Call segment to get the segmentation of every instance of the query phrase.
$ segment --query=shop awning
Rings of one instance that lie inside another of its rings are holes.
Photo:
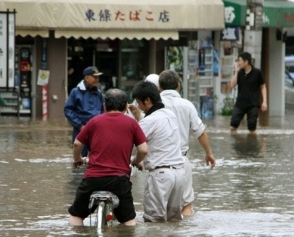
[[[294,27],[294,2],[286,1],[270,1],[264,0],[263,17],[263,27],[272,27],[276,28],[287,27]],[[226,26],[244,26],[246,23],[246,12],[247,0],[223,0],[225,7],[225,22]]]
[[[265,1],[264,4],[263,25],[265,27],[294,27],[294,2],[286,1]]]
[[[126,1],[116,0],[52,0],[48,1],[34,0],[2,0],[0,3],[0,11],[12,10],[16,9],[16,29],[37,29],[56,30],[57,36],[62,34],[60,32],[65,31],[64,35],[68,38],[68,33],[78,31],[84,31],[89,33],[91,31],[100,31],[107,32],[114,38],[113,34],[128,30],[127,37],[140,38],[151,37],[146,35],[156,34],[161,31],[168,32],[191,30],[215,30],[224,28],[224,5],[222,0],[147,0],[130,0]],[[143,33],[140,36],[139,32]]]
[[[44,38],[48,38],[49,36],[49,31],[47,30],[30,30],[20,29],[22,30],[16,29],[15,35],[17,36],[18,35],[24,37],[29,36],[33,37],[40,36]]]
[[[169,39],[177,40],[179,39],[179,35],[178,31],[99,31],[101,30],[94,31],[76,30],[66,31],[62,31],[56,30],[55,33],[55,38],[65,37],[66,38],[74,37],[75,38],[81,38],[88,39],[86,38],[101,39],[112,39],[112,40],[117,38],[122,40],[123,39],[146,39],[148,40],[153,39],[157,40],[162,39],[166,40]]]

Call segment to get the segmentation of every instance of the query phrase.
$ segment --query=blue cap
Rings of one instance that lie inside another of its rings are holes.
[[[87,75],[98,76],[104,73],[99,72],[98,68],[94,66],[89,66],[91,67],[86,67],[88,68],[84,69],[83,74],[85,76]]]

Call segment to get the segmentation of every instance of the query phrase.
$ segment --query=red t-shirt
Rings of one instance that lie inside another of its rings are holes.
[[[121,113],[106,113],[101,115],[96,116],[90,120],[78,135],[77,138],[83,145],[88,145],[90,149],[89,158],[89,162],[84,175],[85,178],[90,177],[96,177],[115,176],[123,174],[130,176],[130,158],[134,144],[136,146],[143,144],[147,140],[141,128],[135,120]]]

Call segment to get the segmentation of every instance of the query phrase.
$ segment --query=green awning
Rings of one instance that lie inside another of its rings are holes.
[[[294,27],[294,2],[286,1],[264,1],[264,7],[263,12],[264,10],[263,17],[263,27],[278,27],[276,28],[283,27]]]
[[[276,28],[287,27],[294,27],[294,2],[286,1],[270,1],[264,0],[263,17],[263,27],[272,27]],[[226,26],[245,26],[246,22],[246,16],[247,0],[223,0],[225,8],[225,22]]]

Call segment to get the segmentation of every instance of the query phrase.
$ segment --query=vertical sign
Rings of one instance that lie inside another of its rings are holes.
[[[0,87],[7,87],[7,46],[8,42],[7,41],[7,13],[5,12],[0,12]]]
[[[48,116],[48,84],[49,76],[50,72],[44,69],[47,69],[47,41],[48,40],[44,39],[42,41],[42,47],[41,51],[42,55],[41,60],[41,68],[44,70],[39,70],[38,82],[36,83],[41,86],[42,86],[42,118],[43,120],[47,120]]]
[[[46,39],[42,39],[42,46],[41,53],[42,51],[41,65],[41,69],[47,69],[47,41]]]
[[[0,87],[8,87],[13,88],[14,86],[14,73],[15,75],[14,68],[14,63],[15,51],[14,53],[15,45],[15,12],[11,12],[7,11],[8,12],[0,12]]]
[[[8,87],[14,87],[15,85],[15,79],[14,81],[15,75],[15,34],[15,14],[13,13],[9,13],[9,18],[8,41]]]
[[[47,85],[43,85],[42,88],[42,120],[46,121],[48,117],[48,89]]]

